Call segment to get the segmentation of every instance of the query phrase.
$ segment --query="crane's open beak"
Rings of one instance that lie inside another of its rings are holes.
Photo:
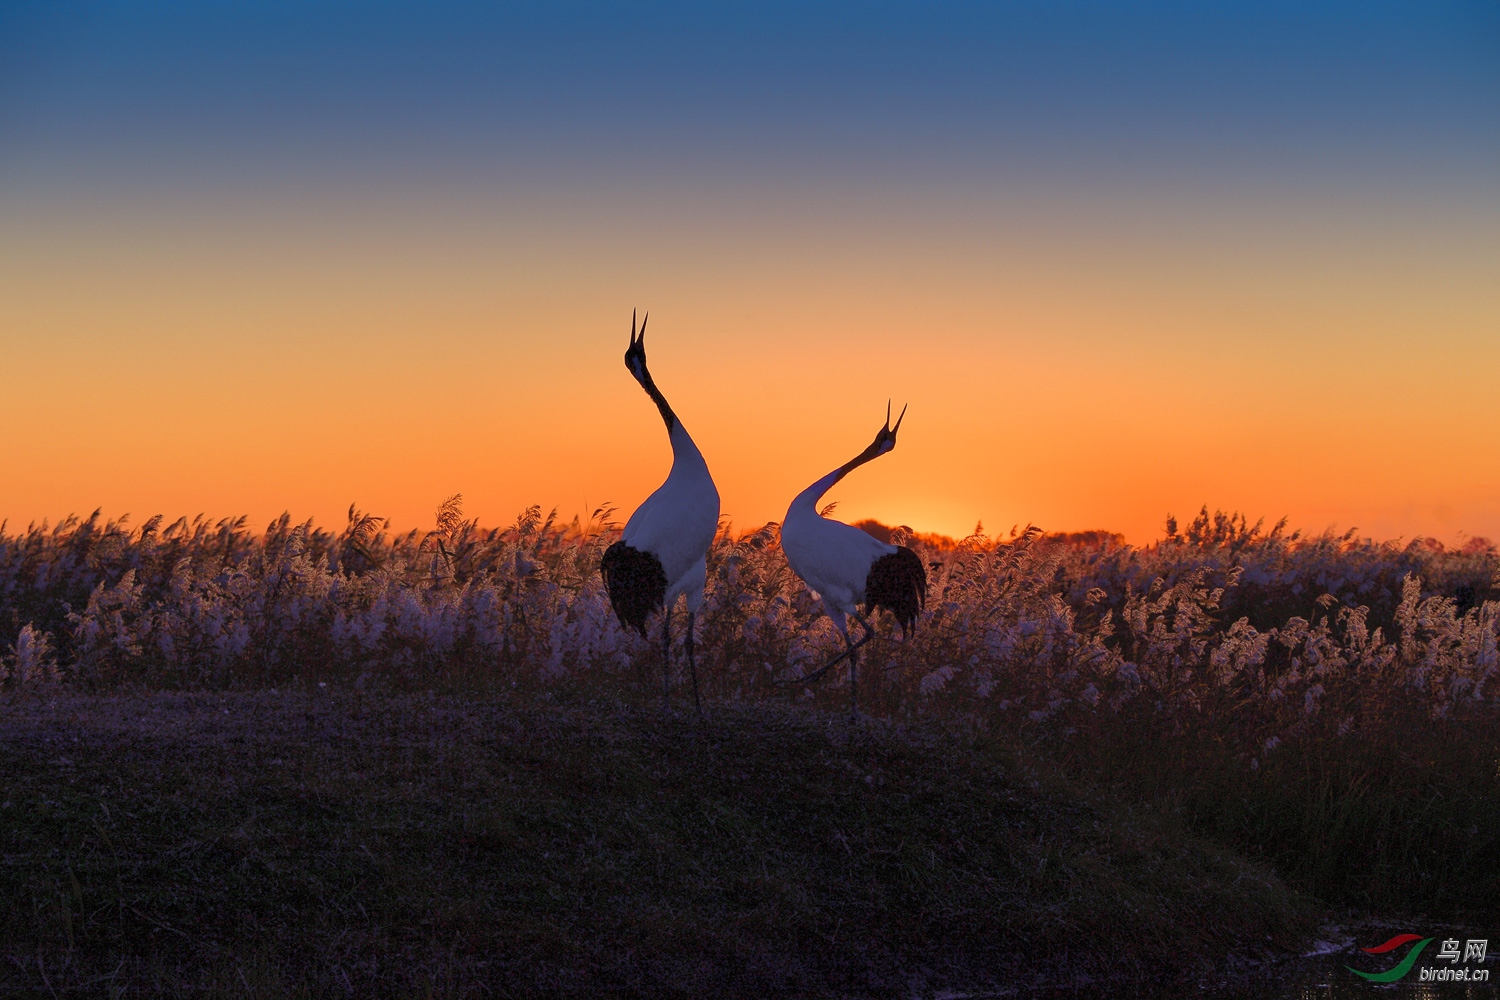
[[[888,399],[887,414],[884,428],[880,433],[879,437],[890,439],[893,443],[898,430],[904,417],[907,408],[904,404],[903,409],[897,419],[895,427],[890,425],[891,404]]]
[[[632,328],[630,344],[624,356],[624,360],[628,369],[635,378],[643,384],[646,377],[646,356],[644,346],[644,337],[647,323],[649,319],[649,312],[640,320],[639,331],[636,324],[637,314],[633,309],[632,314]]]
[[[870,446],[869,454],[872,456],[885,453],[894,447],[897,433],[906,412],[905,406],[898,417],[894,428],[890,425],[891,404],[888,399],[887,413],[884,425]]]

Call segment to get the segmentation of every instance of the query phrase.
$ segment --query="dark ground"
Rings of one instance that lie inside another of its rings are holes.
[[[379,695],[316,688],[297,692],[41,697],[0,708],[0,991],[64,995],[533,995],[537,993],[870,996],[980,995],[1057,986],[1196,993],[1204,982],[1236,985],[1305,950],[1318,933],[1317,907],[1286,889],[1268,868],[1188,835],[1170,820],[1069,783],[988,740],[949,729],[863,724],[782,708],[719,708],[704,722],[613,702],[548,704],[516,696]]]

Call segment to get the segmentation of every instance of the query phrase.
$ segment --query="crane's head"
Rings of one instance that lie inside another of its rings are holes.
[[[890,402],[888,401],[887,415],[884,426],[877,434],[869,449],[872,457],[882,455],[894,449],[896,441],[896,435],[906,411],[905,405],[897,419],[895,427],[890,426]]]
[[[638,335],[635,326],[635,314],[633,310],[632,319],[632,331],[630,344],[624,356],[625,364],[635,378],[644,385],[649,376],[647,371],[644,344],[644,337],[646,324],[649,319],[649,312],[641,322]]]

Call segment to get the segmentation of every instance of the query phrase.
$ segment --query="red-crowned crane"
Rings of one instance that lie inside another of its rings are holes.
[[[857,609],[862,603],[871,615],[879,607],[889,608],[901,626],[903,636],[911,631],[926,599],[926,570],[920,558],[910,548],[882,542],[859,528],[821,516],[816,506],[821,497],[852,470],[892,450],[906,407],[891,428],[889,404],[886,421],[872,443],[857,456],[808,487],[792,501],[781,528],[781,545],[791,567],[815,595],[845,640],[847,650],[807,679],[819,676],[846,657],[849,663],[850,721],[857,717],[857,651],[872,635],[873,629]],[[865,633],[856,643],[850,640],[846,617],[854,617]]]
[[[706,584],[706,556],[717,531],[721,499],[701,453],[655,383],[647,367],[644,336],[649,314],[642,321],[637,335],[633,313],[631,341],[624,358],[626,366],[657,407],[665,423],[673,453],[673,463],[666,481],[638,507],[628,520],[621,539],[610,546],[602,556],[601,571],[613,609],[623,626],[634,628],[645,638],[647,617],[658,608],[665,608],[662,632],[663,654],[663,707],[670,708],[670,678],[671,613],[679,595],[687,595],[688,626],[685,644],[696,710],[701,712],[694,654],[695,613],[702,603]]]

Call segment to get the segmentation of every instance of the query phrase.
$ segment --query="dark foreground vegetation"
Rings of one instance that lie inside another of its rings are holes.
[[[531,995],[542,991],[717,995],[930,995],[940,989],[1111,982],[1117,987],[1181,984],[1239,957],[1296,944],[1309,928],[1308,910],[1269,869],[1185,833],[1178,823],[1085,791],[978,736],[930,726],[849,725],[794,708],[718,709],[705,722],[612,703],[537,704],[533,696],[376,695],[314,687],[302,692],[71,697],[10,707],[0,718],[0,752],[7,763],[0,806],[0,990],[254,995]]]
[[[234,783],[204,799],[204,816],[233,814],[241,840],[264,828],[280,881],[200,874],[202,913],[122,902],[125,874],[78,876],[82,850],[97,860],[226,842],[215,824],[168,844],[145,826],[138,846],[124,848],[99,805],[58,826],[14,827],[18,798],[0,825],[48,842],[53,868],[6,868],[39,937],[16,939],[80,970],[117,953],[139,975],[147,958],[209,978],[280,970],[302,984],[355,975],[353,960],[312,961],[358,941],[387,984],[443,974],[491,984],[474,927],[493,924],[494,892],[463,889],[468,855],[445,846],[428,895],[379,896],[347,850],[424,873],[443,837],[515,836],[527,851],[474,855],[509,865],[549,837],[630,839],[632,807],[598,789],[637,780],[662,808],[639,821],[682,838],[662,884],[620,855],[598,892],[574,872],[555,887],[563,908],[515,969],[538,969],[527,986],[678,981],[752,991],[775,981],[828,990],[913,977],[933,984],[1037,968],[1103,976],[1106,952],[1117,967],[1174,977],[1300,927],[1286,889],[1319,905],[1414,921],[1493,921],[1500,892],[1500,552],[1480,538],[1456,550],[1422,539],[1398,544],[1327,535],[1308,538],[1208,512],[1141,549],[1101,532],[1062,538],[1029,530],[950,541],[894,530],[929,563],[930,598],[913,638],[896,642],[886,621],[866,652],[859,693],[872,721],[850,734],[816,720],[847,700],[841,673],[812,688],[796,682],[839,648],[836,634],[781,558],[774,527],[715,541],[697,640],[709,721],[701,732],[613,705],[649,706],[660,686],[660,648],[618,627],[598,580],[599,554],[618,535],[605,510],[590,524],[557,525],[532,509],[506,529],[483,529],[463,518],[456,497],[440,509],[435,531],[395,536],[356,510],[340,533],[282,519],[255,535],[240,521],[63,522],[0,539],[0,710],[24,743],[39,712],[67,739],[66,712],[93,713],[94,757],[57,752],[81,768],[121,740],[120,796],[159,769],[184,789],[210,780],[190,752],[146,751],[151,725],[98,722],[183,698],[191,716],[219,696],[264,715],[279,760],[318,760],[317,725],[374,726],[338,743],[346,761],[300,777],[215,750]],[[421,700],[439,690],[483,705],[474,740],[443,754],[494,752],[484,767],[511,767],[495,733],[554,732],[510,743],[560,755],[536,767],[525,813],[467,812],[461,784],[430,786],[430,821],[398,808],[390,822],[436,840],[351,840],[355,832],[400,789],[393,731],[432,751]],[[737,854],[704,817],[732,798],[728,774],[761,775],[744,787],[758,839]],[[351,700],[309,710],[307,750],[296,750],[297,714],[273,687]],[[788,829],[803,837],[783,868],[740,877]],[[339,804],[298,792],[243,826],[265,789],[326,787]],[[1174,939],[1147,898],[1196,921],[1194,944]],[[937,798],[882,796],[906,775],[930,775]],[[214,929],[220,953],[188,946],[183,920]],[[768,739],[758,768],[719,766],[710,754],[745,755]],[[244,856],[205,850],[172,863],[245,865]],[[573,961],[554,949],[583,926],[595,928]],[[944,874],[927,876],[901,858],[916,844]],[[340,843],[338,865],[287,845]],[[1174,866],[1200,873],[1202,898],[1171,880]],[[589,762],[597,785],[551,785]],[[468,916],[416,934],[427,910]],[[165,805],[161,830],[199,829]],[[324,863],[337,893],[308,897]],[[773,904],[772,887],[795,884],[804,895]],[[823,849],[850,860],[844,870],[824,866]],[[508,884],[502,866],[473,885]],[[828,782],[802,785],[803,762]],[[1013,820],[1006,795],[1034,810]],[[641,763],[660,744],[661,773]],[[1264,878],[1224,874],[1247,863]]]

